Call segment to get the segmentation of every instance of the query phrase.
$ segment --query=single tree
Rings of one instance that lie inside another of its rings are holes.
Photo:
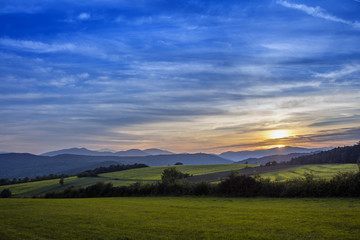
[[[60,183],[61,187],[64,183],[64,178],[62,176],[59,181],[59,185]]]
[[[0,197],[3,198],[10,198],[12,194],[10,190],[9,189],[5,189],[0,193]]]

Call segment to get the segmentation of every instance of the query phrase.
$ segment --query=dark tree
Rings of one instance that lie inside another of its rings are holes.
[[[59,185],[60,183],[61,187],[64,183],[64,178],[62,176],[59,181]]]
[[[4,189],[0,194],[1,198],[10,198],[12,194],[10,190],[8,189]]]
[[[163,183],[168,184],[173,184],[175,183],[177,179],[181,179],[186,178],[190,176],[188,173],[183,173],[180,171],[175,168],[177,167],[171,167],[163,170],[161,177]]]
[[[173,165],[183,165],[183,163],[179,162],[177,162]]]

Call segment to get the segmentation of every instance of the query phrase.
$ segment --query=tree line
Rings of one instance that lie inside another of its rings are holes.
[[[288,163],[291,164],[313,164],[336,163],[343,163],[341,164],[350,163],[360,163],[360,142],[353,146],[349,146],[339,147],[326,151],[323,151],[315,154],[302,156],[296,158],[290,159],[292,160]]]
[[[236,172],[232,172],[229,176],[217,184],[213,184],[206,182],[191,183],[187,180],[181,177],[184,175],[174,168],[163,170],[162,180],[155,183],[137,183],[127,186],[114,187],[110,182],[106,184],[101,182],[85,188],[79,188],[71,187],[61,192],[48,193],[43,197],[48,198],[78,198],[101,197],[143,196],[200,196],[241,197],[360,197],[360,172],[355,172],[339,173],[330,180],[322,179],[314,179],[313,174],[307,174],[302,178],[290,180],[284,182],[272,181],[268,179],[263,179],[258,176],[240,175]]]
[[[39,176],[32,178],[28,177],[20,178],[12,178],[14,179],[2,178],[0,180],[0,186],[3,185],[7,185],[14,184],[31,182],[47,180],[60,178],[64,178],[72,176],[73,175],[63,174],[51,174],[47,175]]]
[[[120,171],[138,168],[142,168],[149,167],[148,165],[144,164],[134,163],[136,164],[122,165],[111,165],[108,167],[99,167],[92,170],[88,170],[81,172],[77,174],[77,177],[98,177],[98,174],[112,172]]]

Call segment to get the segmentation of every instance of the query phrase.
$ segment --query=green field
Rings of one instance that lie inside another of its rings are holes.
[[[137,182],[153,182],[161,179],[161,174],[164,169],[171,166],[162,166],[160,167],[154,167],[134,169],[110,173],[100,174],[100,177],[90,177],[84,178],[70,177],[64,179],[64,185],[60,187],[59,179],[47,180],[35,182],[17,184],[4,186],[0,186],[0,191],[6,188],[10,189],[14,197],[30,197],[36,195],[42,195],[48,192],[55,191],[64,191],[68,186],[85,187],[99,182],[103,182],[107,183],[110,182],[115,186],[122,186],[131,184]],[[246,166],[245,164],[215,164],[211,165],[184,165],[176,166],[177,169],[185,173],[196,175],[218,172],[242,169]],[[247,165],[250,166],[256,166],[254,165]]]
[[[6,188],[10,189],[14,197],[31,197],[35,195],[43,195],[48,192],[65,190],[68,186],[85,187],[100,182],[111,183],[115,186],[125,186],[137,182],[152,182],[160,180],[162,171],[170,166],[163,166],[159,167],[152,167],[128,170],[116,172],[100,174],[99,177],[88,177],[84,178],[70,177],[64,179],[64,185],[60,187],[59,179],[47,180],[35,182],[17,184],[4,186],[0,186],[0,191]],[[295,178],[304,177],[304,173],[312,173],[315,178],[331,178],[339,172],[354,171],[358,170],[357,164],[324,164],[322,165],[307,165],[295,168],[261,174],[261,177],[273,180],[283,181]],[[244,168],[245,164],[217,164],[213,165],[184,165],[176,166],[179,171],[195,175],[199,175],[226,171],[237,170]],[[256,165],[248,165],[252,167]]]
[[[163,197],[127,197],[122,198],[64,199],[0,199],[0,239],[7,239],[359,239],[360,233],[360,199],[279,199],[257,198],[209,198]]]
[[[123,171],[101,174],[100,176],[109,178],[118,179],[124,181],[144,181],[144,182],[148,181],[152,181],[161,180],[161,174],[163,170],[169,167],[173,167],[175,166],[160,166],[158,167],[153,167],[138,169],[134,169]],[[214,164],[210,165],[182,165],[176,166],[178,170],[184,173],[188,173],[194,175],[199,175],[212,173],[225,171],[238,170],[244,168],[246,165],[244,164]],[[257,166],[255,165],[248,165],[249,166]]]
[[[357,164],[323,164],[319,165],[305,165],[300,167],[274,172],[265,173],[260,175],[263,178],[268,178],[274,181],[283,181],[291,179],[304,177],[304,173],[310,173],[314,175],[314,179],[318,179],[322,178],[329,179],[336,175],[337,173],[342,172],[354,171],[358,171],[359,169]]]

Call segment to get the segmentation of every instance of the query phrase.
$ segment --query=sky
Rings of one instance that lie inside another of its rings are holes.
[[[177,152],[205,152],[212,153],[269,148],[278,146],[321,147],[352,145],[360,140],[360,0],[250,0],[246,1],[194,0],[173,1],[157,0],[58,0],[1,0],[0,5],[0,151],[41,153],[52,150],[74,147],[117,150],[159,148]]]

